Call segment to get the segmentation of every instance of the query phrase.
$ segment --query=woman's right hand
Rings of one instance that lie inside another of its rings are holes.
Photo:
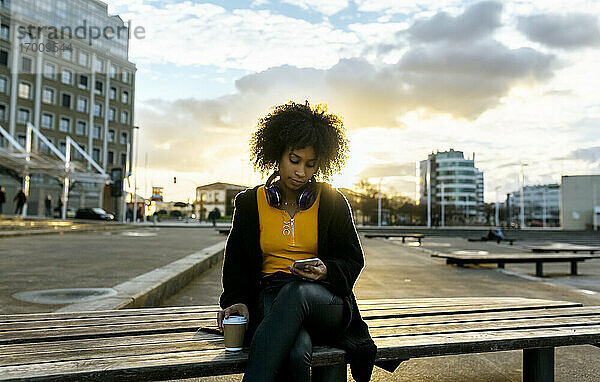
[[[236,303],[224,309],[219,311],[217,317],[217,322],[219,330],[223,333],[223,324],[222,326],[223,319],[227,319],[231,315],[240,315],[246,318],[247,322],[249,322],[249,311],[246,305],[242,303]]]

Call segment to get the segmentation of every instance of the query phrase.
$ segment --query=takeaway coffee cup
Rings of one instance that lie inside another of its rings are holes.
[[[241,316],[231,316],[228,318],[223,320],[224,339],[226,351],[237,351],[242,350],[243,344],[247,321],[245,317]]]

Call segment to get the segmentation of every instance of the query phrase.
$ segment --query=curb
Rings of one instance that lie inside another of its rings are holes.
[[[57,310],[55,312],[73,312],[153,307],[157,306],[164,299],[176,293],[184,286],[200,274],[222,260],[224,253],[225,241],[218,243],[161,267],[113,287],[117,291],[117,295],[111,297],[98,300],[71,304]]]
[[[22,230],[8,231],[0,232],[0,238],[11,237],[27,236],[34,235],[57,234],[68,233],[84,233],[96,231],[111,231],[129,229],[131,228],[123,224],[118,226],[107,227],[80,227],[73,229],[51,229],[29,230]]]

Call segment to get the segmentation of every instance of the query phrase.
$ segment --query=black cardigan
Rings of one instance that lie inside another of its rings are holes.
[[[369,333],[367,325],[362,319],[352,289],[364,265],[364,256],[352,218],[351,211],[347,201],[341,193],[325,183],[319,183],[321,195],[318,213],[318,256],[327,266],[327,280],[322,283],[335,294],[345,299],[346,327],[334,345],[346,350],[353,377],[357,382],[369,382],[377,349]],[[244,303],[249,309],[250,315],[248,335],[245,337],[248,341],[259,323],[251,317],[259,317],[256,304],[262,273],[262,252],[260,246],[260,230],[257,197],[258,186],[240,193],[235,198],[232,228],[227,239],[222,277],[223,292],[220,298],[220,305],[223,309],[235,303]]]

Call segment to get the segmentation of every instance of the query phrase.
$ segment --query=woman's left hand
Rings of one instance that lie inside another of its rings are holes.
[[[291,273],[295,275],[304,279],[316,281],[317,280],[323,280],[327,278],[327,268],[325,264],[318,258],[318,262],[316,266],[310,265],[304,265],[304,269],[299,269],[291,266],[287,268],[290,269]]]

